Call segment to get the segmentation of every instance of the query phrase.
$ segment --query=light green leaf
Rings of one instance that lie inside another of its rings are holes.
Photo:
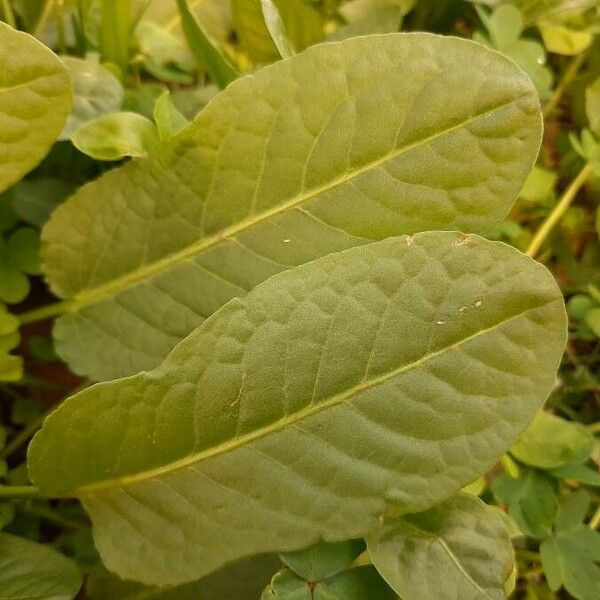
[[[174,587],[151,588],[138,583],[120,579],[99,566],[92,571],[87,584],[88,600],[220,600],[256,600],[273,575],[282,565],[274,555],[262,555],[249,558],[225,567],[200,580]]]
[[[280,55],[266,22],[261,0],[231,0],[233,17],[236,31],[242,45],[252,60],[258,63],[267,63],[277,59]],[[324,19],[320,13],[303,0],[270,0],[278,10],[288,40],[294,50],[300,51],[319,41],[324,35]]]
[[[336,543],[329,543],[321,542],[305,550],[281,555],[283,563],[302,578],[308,581],[319,581],[330,577],[345,569],[364,551],[365,547],[363,540],[350,540]]]
[[[476,497],[460,494],[424,512],[386,520],[383,524],[367,537],[368,549],[373,564],[392,587],[403,598],[418,600],[503,600],[507,594],[506,585],[515,569],[512,545],[504,519],[497,508],[488,506]]]
[[[80,496],[95,525],[96,544],[107,567],[123,576],[151,583],[175,583],[195,578],[239,557],[262,552],[300,550],[321,539],[332,542],[362,537],[393,504],[408,512],[425,509],[451,495],[491,467],[524,428],[551,389],[567,333],[561,292],[545,268],[506,245],[452,232],[430,232],[402,238],[393,238],[334,254],[274,276],[241,299],[232,300],[183,341],[155,371],[91,387],[66,401],[49,417],[30,445],[29,470],[34,481],[43,491]]]
[[[571,56],[579,54],[587,49],[591,44],[594,38],[593,33],[586,31],[580,31],[551,22],[547,22],[540,25],[540,31],[545,45],[548,51],[559,54]]]
[[[586,113],[590,128],[596,135],[600,136],[600,76],[593,83],[587,86],[585,94],[586,108]]]
[[[283,569],[275,575],[270,583],[264,591],[260,600],[314,600],[311,589],[307,582],[299,577],[289,569]]]
[[[502,475],[494,480],[492,487],[494,494],[499,501],[507,504],[509,515],[523,533],[535,537],[544,537],[550,534],[551,527],[558,510],[558,503],[551,480],[542,473],[528,468],[518,479]]]
[[[279,13],[278,9],[272,0],[260,0],[264,20],[265,24],[278,51],[282,58],[288,58],[294,55],[295,52],[287,36],[283,22]]]
[[[91,59],[82,59],[69,56],[63,56],[62,60],[69,70],[70,76],[73,82],[74,93],[72,110],[58,139],[67,140],[82,125],[102,115],[118,111],[121,107],[124,95],[123,87],[119,80],[106,68]]]
[[[531,466],[544,469],[553,469],[574,462],[584,462],[590,455],[593,445],[593,437],[590,431],[580,424],[575,422],[570,422],[544,411],[540,411],[530,426],[513,446],[511,450],[512,455],[520,461]]]
[[[118,112],[99,117],[81,126],[71,137],[73,144],[82,152],[95,159],[109,161],[119,160],[125,157],[139,157],[146,156],[159,141],[158,133],[154,124],[146,118],[138,114],[129,112]]]
[[[81,584],[81,576],[75,564],[65,557],[46,546],[28,541],[5,533],[0,533],[0,591],[2,600],[70,600],[76,596]]]
[[[169,139],[179,132],[183,128],[188,125],[188,121],[173,104],[169,92],[165,91],[157,100],[154,109],[154,118],[161,140],[165,140]]]
[[[596,307],[598,308],[593,308],[587,312],[586,312],[584,320],[585,324],[592,330],[597,337],[600,337],[600,307]]]
[[[218,84],[220,88],[224,88],[240,75],[215,44],[207,35],[201,25],[191,12],[188,5],[187,0],[177,0],[180,13],[182,28],[191,51],[199,65],[204,68],[210,75],[214,82]]]
[[[16,31],[0,21],[0,192],[19,180],[42,160],[58,136],[70,111],[72,95],[71,84],[67,70],[60,60],[48,48],[26,33]]]
[[[43,232],[43,267],[54,293],[71,301],[70,311],[59,320],[55,330],[58,352],[75,371],[98,381],[154,368],[181,339],[229,299],[243,294],[274,273],[342,249],[393,235],[433,229],[486,232],[507,213],[538,153],[541,131],[538,99],[529,79],[508,59],[468,41],[425,34],[389,34],[317,46],[238,81],[214,99],[186,129],[151,153],[147,160],[133,162],[84,187],[57,210]]]

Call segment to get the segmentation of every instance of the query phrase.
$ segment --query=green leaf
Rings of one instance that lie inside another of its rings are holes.
[[[488,470],[523,430],[554,385],[555,372],[565,343],[565,316],[561,292],[545,268],[506,245],[452,232],[432,232],[390,239],[334,254],[271,277],[243,298],[231,301],[185,339],[155,371],[91,387],[66,401],[47,420],[30,445],[29,470],[34,482],[45,492],[80,496],[95,525],[95,540],[106,566],[120,575],[150,583],[175,583],[195,578],[241,556],[270,551],[288,552],[305,548],[320,539],[330,542],[362,537],[392,503],[407,512],[428,509]]]
[[[2,600],[70,600],[76,596],[81,584],[81,576],[75,564],[65,557],[46,546],[28,541],[5,533],[0,533],[0,588]]]
[[[545,45],[548,51],[562,55],[573,56],[585,51],[589,47],[593,41],[594,37],[592,33],[587,31],[580,31],[551,22],[545,22],[540,25],[540,31]]]
[[[542,473],[534,470],[529,469],[524,472],[521,477],[517,479],[502,475],[494,480],[492,487],[494,494],[499,501],[507,504],[509,514],[523,533],[535,537],[544,537],[550,534],[551,527],[558,510],[558,503],[551,480]]]
[[[584,320],[585,324],[592,330],[597,337],[600,337],[600,307],[596,307],[598,308],[593,308],[587,312],[586,312]]]
[[[510,451],[513,456],[523,463],[535,467],[545,469],[553,469],[574,462],[584,462],[590,455],[593,445],[593,436],[590,431],[580,424],[575,422],[570,422],[544,411],[540,411],[530,426],[513,446]]]
[[[579,482],[589,486],[600,487],[600,474],[598,470],[581,464],[570,464],[559,468],[548,471],[549,474],[558,479],[567,479]]]
[[[124,95],[123,87],[118,79],[106,68],[91,59],[84,60],[68,56],[63,56],[62,60],[69,70],[70,76],[73,82],[74,93],[72,110],[58,139],[67,140],[82,125],[100,116],[118,111],[121,107]]]
[[[17,215],[25,222],[40,227],[47,221],[52,211],[68,196],[75,190],[73,184],[60,179],[41,177],[43,178],[22,180],[10,189],[10,197]]]
[[[568,495],[562,500],[555,524],[552,537],[543,540],[540,546],[540,555],[548,584],[553,592],[563,587],[578,600],[596,600],[600,594],[600,557],[600,534],[581,522],[586,514],[590,499],[584,491]]]
[[[567,303],[567,313],[572,319],[583,320],[587,312],[593,308],[597,307],[597,305],[589,295],[585,294],[577,294],[572,296]]]
[[[296,575],[290,569],[284,569],[275,575],[271,583],[264,591],[261,600],[347,600],[351,599],[364,600],[396,600],[397,597],[381,578],[375,569],[370,565],[352,569],[339,574],[329,579],[310,584]]]
[[[256,600],[273,574],[282,566],[274,555],[262,555],[249,558],[225,567],[200,580],[174,587],[153,588],[129,581],[125,581],[110,573],[100,565],[92,571],[87,584],[87,592],[89,600],[140,600],[144,598],[155,600]]]
[[[119,112],[99,117],[81,126],[71,137],[72,142],[80,151],[97,160],[112,161],[121,159],[125,157],[139,157],[146,156],[159,141],[157,129],[151,121],[138,114],[130,112]]]
[[[281,55],[273,39],[271,29],[265,22],[265,17],[262,0],[231,0],[233,19],[240,42],[252,60],[258,63],[267,63],[277,59]],[[288,41],[294,51],[301,51],[321,40],[324,34],[324,28],[325,24],[323,16],[308,3],[301,0],[270,0],[279,13]]]
[[[586,89],[585,93],[586,113],[588,120],[590,129],[597,135],[600,136],[600,77],[597,77]]]
[[[190,11],[187,0],[177,0],[183,30],[187,41],[191,51],[199,65],[205,68],[215,82],[223,89],[230,83],[239,77],[239,74],[217,47],[208,37],[201,25]]]
[[[0,21],[0,71],[1,75],[0,94],[0,192],[17,182],[43,159],[58,136],[70,111],[72,95],[70,78],[64,65],[48,48],[26,33],[16,31]]]
[[[132,374],[155,367],[181,339],[229,299],[242,295],[274,273],[342,249],[393,235],[433,229],[485,232],[504,217],[532,165],[539,148],[541,125],[538,100],[529,79],[508,59],[467,41],[424,34],[389,34],[317,46],[242,79],[215,98],[185,130],[150,153],[148,160],[132,162],[86,186],[55,211],[43,234],[43,267],[54,293],[73,302],[68,313],[59,320],[55,331],[58,352],[76,372],[97,380]]]
[[[411,11],[415,4],[414,0],[353,0],[340,5],[339,12],[348,23],[336,30],[329,38],[336,39],[344,39],[355,36],[376,33],[391,33],[399,30],[405,15]]]
[[[503,600],[507,594],[506,585],[515,569],[512,545],[504,519],[497,508],[488,506],[477,498],[466,494],[460,494],[424,512],[386,520],[382,525],[367,537],[368,549],[372,562],[385,579],[401,597],[413,600]]]
[[[278,51],[282,58],[288,58],[294,55],[295,52],[289,40],[280,14],[278,9],[272,0],[260,0],[264,20],[265,24]]]
[[[313,582],[322,580],[332,576],[347,568],[364,550],[365,546],[363,540],[350,540],[336,543],[329,543],[321,542],[305,550],[281,555],[282,562],[304,580]]]
[[[28,227],[21,227],[12,233],[7,240],[7,259],[11,265],[25,273],[35,275],[40,273],[40,260],[39,256],[40,248],[40,238],[38,230]]]
[[[154,109],[154,119],[157,126],[158,132],[161,140],[168,140],[189,124],[188,121],[173,104],[169,92],[165,91],[157,100]]]

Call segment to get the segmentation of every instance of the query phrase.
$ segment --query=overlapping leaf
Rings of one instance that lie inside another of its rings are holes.
[[[239,557],[268,551],[291,551],[307,547],[320,539],[331,541],[362,537],[392,505],[404,511],[421,511],[446,498],[485,471],[512,444],[550,392],[567,333],[561,292],[546,269],[508,246],[457,233],[431,232],[383,241],[337,253],[274,276],[241,299],[232,300],[183,341],[155,371],[91,387],[68,400],[48,418],[30,446],[29,467],[34,482],[45,492],[80,496],[94,523],[96,543],[106,565],[122,576],[150,583],[173,584],[193,579]]]
[[[184,131],[151,152],[147,160],[134,161],[86,186],[55,212],[43,235],[45,272],[55,293],[68,300],[68,313],[59,320],[55,331],[59,352],[74,370],[97,380],[154,368],[183,337],[232,297],[241,296],[272,274],[335,251],[393,235],[432,229],[456,229],[483,233],[505,215],[533,162],[539,146],[541,125],[537,96],[529,79],[507,58],[468,41],[425,34],[389,34],[318,46],[239,80],[217,97]]]
[[[43,159],[60,133],[70,110],[72,93],[70,80],[67,70],[56,55],[30,35],[16,31],[0,21],[0,192],[20,179]]]

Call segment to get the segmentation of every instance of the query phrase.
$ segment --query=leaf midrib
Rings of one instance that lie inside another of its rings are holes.
[[[292,426],[296,423],[301,421],[348,400],[359,393],[382,384],[391,379],[412,370],[445,353],[453,350],[530,312],[542,308],[555,301],[554,297],[491,325],[438,350],[425,354],[412,362],[391,370],[372,379],[364,381],[316,405],[311,405],[264,427],[226,441],[215,446],[187,456],[171,463],[135,474],[110,479],[82,486],[75,491],[74,495],[81,497],[95,492],[113,488],[121,488],[169,474],[206,460],[225,454],[252,442]]]
[[[529,92],[523,92],[521,95],[468,117],[456,124],[405,146],[396,148],[383,156],[307,192],[301,193],[286,202],[275,206],[256,215],[248,217],[233,225],[227,227],[215,234],[201,239],[159,260],[137,268],[104,284],[84,290],[74,295],[65,308],[70,312],[75,312],[85,307],[110,298],[140,282],[166,271],[178,263],[183,262],[206,250],[216,246],[261,223],[295,208],[356,178],[363,174],[379,167],[389,161],[467,126],[477,120],[507,107],[526,96]]]

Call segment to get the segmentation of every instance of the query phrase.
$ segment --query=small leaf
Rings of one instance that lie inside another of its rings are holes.
[[[189,124],[187,120],[175,107],[172,102],[169,91],[165,91],[157,100],[154,109],[154,119],[157,126],[159,135],[161,140],[168,140]]]
[[[74,185],[61,179],[41,177],[43,178],[22,180],[10,189],[11,200],[17,215],[25,222],[40,227],[46,223],[52,211],[74,191]]]
[[[583,320],[588,311],[597,306],[597,305],[588,294],[577,294],[572,296],[567,303],[567,313],[572,319]]]
[[[76,596],[81,584],[81,576],[77,567],[70,560],[46,546],[28,541],[5,533],[0,533],[0,588],[2,600],[71,600]]]
[[[587,86],[585,94],[586,112],[590,128],[596,135],[600,136],[600,76],[594,80],[594,82]]]
[[[157,129],[152,122],[139,114],[127,112],[120,112],[102,116],[83,125],[73,134],[71,139],[73,143],[80,151],[97,160],[113,161],[128,157],[144,157],[159,141]]]
[[[566,465],[575,461],[584,462],[590,455],[593,445],[593,437],[590,431],[580,424],[575,422],[570,422],[544,411],[540,411],[530,426],[513,446],[510,451],[513,456],[523,463],[538,468],[551,469]],[[600,317],[600,309],[597,309]]]
[[[299,577],[289,569],[284,569],[274,575],[271,582],[263,592],[260,600],[314,600],[313,594],[311,588],[308,583]]]
[[[592,32],[583,31],[579,31],[557,24],[549,22],[545,22],[540,25],[540,31],[545,45],[548,51],[562,55],[573,56],[584,52],[591,44],[594,38]]]
[[[319,538],[333,541],[363,537],[392,505],[406,512],[423,510],[443,500],[489,469],[514,441],[552,389],[567,333],[561,291],[547,269],[504,244],[451,232],[431,232],[359,246],[277,274],[240,299],[230,301],[177,346],[157,370],[94,386],[65,401],[48,417],[30,445],[28,466],[31,478],[44,492],[80,496],[94,523],[96,544],[107,567],[124,577],[155,584],[174,584],[195,578],[242,556],[271,551],[290,552],[305,548]]]
[[[507,505],[509,514],[523,533],[536,537],[544,537],[550,534],[552,524],[558,511],[558,502],[552,485],[552,481],[542,473],[528,468],[518,480],[502,475],[494,480],[492,489],[497,499]]]
[[[307,581],[319,581],[330,577],[345,569],[364,551],[365,547],[363,540],[350,540],[345,542],[331,543],[321,542],[314,546],[302,551],[280,555],[282,562],[299,576]]]
[[[235,69],[208,37],[200,24],[191,12],[188,5],[187,0],[177,0],[181,19],[182,27],[190,48],[199,65],[205,68],[215,82],[223,89],[230,83],[238,78],[239,74]]]
[[[23,272],[32,275],[40,274],[40,239],[39,232],[32,228],[26,227],[21,227],[11,234],[7,240],[7,259],[10,264]]]
[[[584,319],[585,324],[593,331],[596,336],[600,338],[600,307],[596,307],[586,312]]]
[[[424,512],[387,519],[382,526],[367,537],[369,555],[374,565],[396,592],[403,598],[414,600],[463,600],[467,598],[475,600],[500,600],[506,597],[506,585],[515,568],[512,546],[509,533],[498,509],[488,506],[477,498],[465,494],[461,494]]]
[[[59,137],[60,140],[67,140],[82,125],[102,115],[116,112],[121,108],[124,92],[122,84],[110,71],[92,59],[85,60],[69,56],[60,57],[68,69],[73,82],[74,94],[71,112]]]
[[[557,532],[567,532],[572,530],[579,526],[585,519],[590,503],[590,497],[583,489],[570,493],[560,502],[558,512],[554,522],[554,530]]]
[[[28,34],[17,31],[0,21],[0,71],[2,78],[0,89],[0,193],[19,180],[42,160],[58,136],[70,111],[72,96],[71,82],[66,68],[53,52]]]
[[[591,468],[582,464],[570,464],[559,468],[547,471],[551,476],[560,479],[564,479],[573,480],[588,486],[596,487],[600,487],[600,474],[597,469]]]

